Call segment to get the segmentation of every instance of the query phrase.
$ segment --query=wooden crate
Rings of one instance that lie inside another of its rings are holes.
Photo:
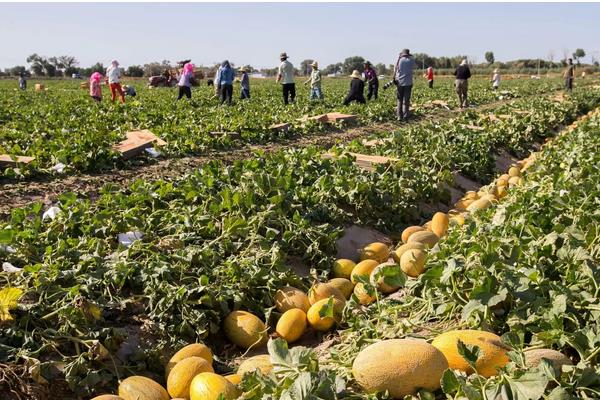
[[[356,153],[343,153],[345,154],[349,154],[355,157],[355,164],[361,168],[370,171],[375,171],[377,164],[387,164],[398,160],[398,159],[381,156],[371,155],[367,155]],[[338,156],[332,153],[325,153],[321,155],[321,159],[334,159],[338,157]]]
[[[35,159],[34,157],[24,156],[12,156],[4,154],[0,154],[0,167],[13,167],[13,168],[18,166],[18,164],[28,164]]]

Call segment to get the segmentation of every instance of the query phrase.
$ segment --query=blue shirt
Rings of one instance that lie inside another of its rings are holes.
[[[219,78],[218,80],[221,85],[232,85],[234,80],[235,73],[231,67],[225,67],[220,70],[219,74]]]
[[[413,71],[415,66],[415,62],[413,56],[405,56],[400,58],[396,74],[396,80],[399,86],[413,86]]]

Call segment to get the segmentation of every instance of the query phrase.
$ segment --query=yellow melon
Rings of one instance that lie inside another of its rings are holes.
[[[178,398],[189,399],[190,386],[192,381],[195,376],[203,372],[215,372],[207,360],[201,357],[192,356],[184,359],[179,362],[172,368],[167,380],[167,392],[174,398]]]
[[[124,399],[120,397],[115,395],[105,394],[106,395],[102,395],[95,397],[92,399],[90,400],[122,400]]]
[[[350,279],[350,274],[351,276],[352,271],[356,264],[352,260],[346,259],[340,259],[336,260],[332,269],[332,274],[333,278],[341,278]]]
[[[380,263],[386,261],[389,257],[389,247],[385,244],[380,242],[376,242],[368,245],[362,249],[361,254],[361,261],[368,260],[374,260]]]
[[[118,388],[118,395],[124,400],[169,400],[170,398],[168,393],[160,384],[149,378],[142,376],[132,376],[122,380]]]
[[[456,209],[457,209],[460,211],[464,211],[476,200],[470,199],[469,200],[463,199],[464,200],[459,200],[455,205]]]
[[[482,198],[478,200],[477,200],[471,204],[467,207],[467,211],[471,212],[475,212],[489,208],[492,204],[492,203],[489,198]]]
[[[192,356],[196,356],[204,358],[212,366],[213,356],[211,349],[207,346],[201,343],[195,343],[186,346],[181,349],[173,355],[165,367],[166,377],[168,380],[169,373],[172,368],[179,362],[184,359]]]
[[[360,304],[364,305],[368,305],[374,302],[377,299],[373,296],[369,295],[369,294],[364,286],[363,282],[358,282],[354,288],[354,293],[356,296]]]
[[[264,375],[268,375],[272,371],[273,367],[269,354],[262,354],[255,356],[251,357],[243,361],[238,368],[237,373],[239,376],[243,377],[244,374],[258,370]]]
[[[426,229],[420,226],[410,226],[406,228],[405,228],[402,233],[401,235],[401,239],[403,243],[407,243],[409,238],[413,233],[421,231],[425,231]]]
[[[450,218],[450,223],[453,225],[463,226],[465,223],[465,217],[461,214],[455,214],[457,215],[452,215]]]
[[[481,375],[487,377],[493,376],[497,374],[497,369],[505,366],[510,361],[506,352],[510,350],[506,345],[502,343],[500,337],[490,332],[475,330],[453,330],[441,334],[433,340],[432,345],[439,349],[443,353],[447,360],[450,368],[460,370],[469,373],[473,372],[469,365],[458,352],[457,347],[458,340],[461,340],[464,344],[472,346],[478,346],[480,350],[479,358],[476,363],[477,372]]]
[[[358,283],[358,277],[363,277],[367,280],[371,273],[379,264],[379,262],[372,260],[364,260],[357,264],[352,272],[351,277],[351,281],[354,285]]]
[[[512,166],[511,168],[510,166],[508,173],[509,177],[517,177],[521,176],[521,174],[520,169],[516,166]]]
[[[476,200],[480,197],[478,197],[478,193],[474,191],[467,191],[463,197],[463,199],[468,200]]]
[[[514,176],[516,177],[511,177],[508,182],[509,183],[509,187],[518,186],[522,183],[522,178],[518,176]]]
[[[190,400],[233,400],[237,398],[239,393],[234,384],[223,377],[214,373],[206,372],[197,375],[192,381],[190,389]]]
[[[232,374],[224,376],[224,378],[228,380],[230,382],[235,385],[237,385],[242,382],[242,377],[236,373],[234,374]]]
[[[508,186],[497,186],[496,189],[495,193],[498,198],[504,198],[508,194],[507,187]]]
[[[343,293],[333,286],[329,285],[326,283],[317,283],[312,286],[308,293],[308,298],[311,305],[315,304],[318,300],[326,299],[332,296],[339,299],[341,301],[345,301],[346,299],[343,294]]]
[[[233,311],[224,319],[224,330],[225,334],[229,340],[238,346],[245,349],[259,347],[265,344],[268,339],[266,325],[257,316],[245,311]]]
[[[388,282],[385,281],[385,277],[379,276],[381,270],[386,267],[393,268],[395,271],[400,272],[400,266],[394,262],[387,262],[379,265],[373,270],[370,276],[370,283],[380,292],[385,294],[389,294],[395,292],[402,286],[397,284]]]
[[[275,294],[274,299],[275,305],[278,311],[282,313],[290,309],[297,308],[301,309],[306,312],[309,310],[310,304],[307,295],[301,290],[290,286],[286,286],[278,290]]]
[[[443,237],[446,233],[449,225],[449,219],[448,215],[442,212],[438,212],[434,214],[434,215],[431,221],[431,228],[432,232],[436,234],[439,238]]]
[[[359,353],[353,362],[352,373],[356,381],[366,393],[389,392],[391,398],[400,399],[408,395],[414,395],[420,389],[425,389],[429,391],[434,391],[440,388],[440,381],[443,373],[448,367],[448,363],[441,352],[423,340],[411,339],[395,339],[381,341],[368,346]]]
[[[400,266],[403,272],[407,275],[414,278],[418,277],[419,275],[423,273],[426,259],[426,255],[425,251],[417,249],[412,249],[405,252],[402,256],[400,262]]]
[[[344,303],[333,297],[333,301],[332,305],[333,317],[327,316],[321,317],[320,312],[329,304],[329,299],[324,299],[319,301],[312,305],[307,314],[308,323],[316,330],[321,331],[327,331],[331,329],[336,322],[340,323],[344,307]]]
[[[423,243],[419,242],[409,242],[411,243],[407,243],[403,244],[397,248],[393,253],[392,251],[392,256],[393,260],[397,263],[401,262],[400,261],[401,256],[408,250],[413,249],[425,250],[427,248],[426,247]]]
[[[333,278],[327,282],[327,284],[339,290],[344,296],[347,300],[351,295],[352,293],[354,288],[354,284],[348,279],[344,278]]]
[[[496,181],[496,186],[508,186],[508,179],[500,178],[499,177]]]
[[[298,309],[292,309],[285,312],[280,318],[276,326],[276,330],[277,334],[289,343],[293,343],[300,338],[306,329],[307,323],[306,313],[302,310]]]
[[[498,179],[507,181],[507,183],[510,177],[508,174],[502,174]]]
[[[439,237],[435,233],[428,231],[424,231],[422,232],[417,232],[410,236],[408,243],[415,242],[419,242],[424,244],[428,248],[432,247],[439,241]]]

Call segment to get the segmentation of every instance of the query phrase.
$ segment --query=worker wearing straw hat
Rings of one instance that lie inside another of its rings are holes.
[[[352,78],[350,84],[350,91],[342,104],[347,105],[354,101],[364,104],[366,100],[364,96],[364,82],[362,79],[361,73],[357,70],[354,70],[350,77]]]
[[[415,64],[414,59],[410,53],[409,49],[403,49],[400,54],[395,67],[394,76],[397,88],[397,119],[400,121],[405,121],[409,118],[410,105],[413,83],[413,75]]]
[[[286,52],[280,53],[280,59],[281,63],[279,67],[278,75],[276,81],[282,83],[282,87],[284,104],[294,103],[296,95],[295,85],[294,78],[294,68],[291,62],[288,61],[288,56]]]
[[[321,71],[319,70],[317,61],[313,61],[311,64],[312,70],[309,79],[304,82],[305,85],[310,83],[311,90],[310,95],[310,100],[314,100],[317,99],[322,100],[324,98],[321,86],[322,78]]]
[[[122,73],[122,71],[117,60],[113,60],[110,67],[107,68],[106,74],[111,94],[111,99],[114,103],[117,93],[120,95],[121,103],[125,103],[125,96],[121,86],[120,80]]]
[[[374,97],[375,101],[378,97],[378,90],[379,84],[376,70],[372,66],[371,61],[366,61],[364,64],[364,74],[365,80],[368,84],[368,88],[367,99],[370,100]]]
[[[246,67],[241,67],[239,70],[240,74],[241,72],[241,77],[239,78],[241,90],[240,91],[240,99],[242,100],[246,99],[250,99],[250,85],[248,71]]]
[[[493,73],[492,82],[492,87],[495,92],[499,87],[501,79],[498,69],[494,69]]]

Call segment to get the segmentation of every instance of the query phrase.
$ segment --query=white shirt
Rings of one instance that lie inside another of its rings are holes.
[[[501,79],[500,74],[497,73],[493,75],[493,86],[499,86]]]
[[[288,61],[286,60],[280,64],[279,69],[279,73],[282,77],[281,83],[285,84],[289,84],[294,83],[294,68],[292,64]]]
[[[109,84],[112,83],[118,83],[120,82],[121,72],[121,68],[117,67],[110,66],[107,70],[106,74],[109,80]]]

